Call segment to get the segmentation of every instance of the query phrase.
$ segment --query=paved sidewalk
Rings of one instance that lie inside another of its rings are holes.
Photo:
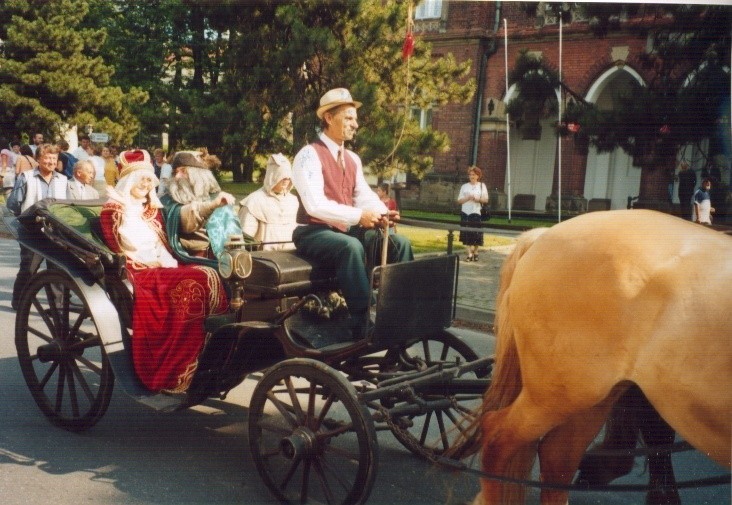
[[[460,258],[456,314],[457,322],[473,326],[484,331],[492,331],[495,308],[495,299],[498,291],[500,270],[504,260],[513,248],[513,244],[480,249],[478,262],[465,262],[465,254],[461,254]]]

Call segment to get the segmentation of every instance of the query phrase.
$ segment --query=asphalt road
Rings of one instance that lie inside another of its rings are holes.
[[[58,505],[76,505],[84,503],[165,505],[170,504],[247,504],[276,503],[259,477],[249,454],[247,439],[248,404],[254,381],[248,380],[234,390],[226,400],[211,400],[202,405],[173,414],[162,414],[135,402],[117,386],[108,412],[95,427],[84,433],[71,433],[51,426],[37,408],[24,382],[16,357],[14,343],[15,314],[10,307],[10,296],[18,262],[17,244],[12,240],[0,239],[0,427],[0,501],[5,505],[47,503]],[[471,500],[478,490],[478,481],[474,476],[451,473],[418,459],[400,445],[388,431],[378,434],[380,457],[377,476],[369,503],[400,504],[457,504]],[[674,458],[679,481],[724,473],[721,469],[699,454],[691,451]],[[640,493],[572,493],[572,504],[612,504],[643,503],[644,495]],[[730,504],[730,490],[727,485],[697,490],[682,491],[684,504]],[[490,351],[490,342],[483,333],[463,331],[460,335],[483,354]],[[622,481],[628,483],[645,483],[648,477],[639,459],[632,475]],[[529,503],[537,503],[536,492],[530,492]]]

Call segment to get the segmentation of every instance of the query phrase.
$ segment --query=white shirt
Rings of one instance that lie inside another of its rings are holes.
[[[5,155],[7,158],[7,165],[8,167],[12,167],[14,168],[16,160],[18,155],[13,151],[10,149],[2,149],[2,151],[0,151],[0,154]]]
[[[90,157],[87,151],[82,148],[84,147],[79,146],[70,153],[79,161],[86,160],[90,159]]]
[[[344,205],[328,199],[324,192],[324,180],[322,172],[322,164],[315,149],[310,144],[300,150],[295,157],[293,165],[293,182],[304,208],[310,216],[331,224],[335,223],[353,227],[359,223],[363,210],[370,210],[380,214],[386,214],[388,210],[385,205],[367,183],[363,174],[362,162],[358,156],[350,150],[345,150],[356,163],[356,181],[353,197],[353,206]],[[325,144],[335,160],[340,146],[326,135],[321,133],[320,138]]]
[[[157,190],[158,196],[163,196],[167,191],[168,183],[172,176],[172,166],[167,163],[163,163],[160,168],[160,183]]]
[[[100,156],[95,155],[88,158],[94,164],[95,168],[95,181],[105,181],[104,173],[105,169],[105,160]]]
[[[473,196],[483,200],[489,196],[487,189],[484,183],[480,182],[474,185],[469,182],[462,185],[459,194],[458,199],[461,199],[467,196]],[[470,200],[462,204],[461,211],[467,215],[476,214],[480,214],[481,210],[481,202]]]

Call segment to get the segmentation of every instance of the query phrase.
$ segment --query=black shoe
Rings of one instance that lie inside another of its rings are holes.
[[[478,255],[476,255],[478,254],[474,255],[472,260],[473,262],[477,262],[478,260]]]

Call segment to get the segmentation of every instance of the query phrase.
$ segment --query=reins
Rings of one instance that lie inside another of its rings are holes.
[[[511,478],[495,474],[491,474],[471,468],[461,461],[457,461],[441,456],[435,455],[432,459],[439,464],[452,470],[474,475],[480,478],[490,480],[541,489],[549,489],[565,491],[598,492],[643,492],[655,489],[659,486],[648,484],[625,484],[603,485],[590,485],[585,483],[573,484],[563,484],[542,482],[533,480]],[[729,485],[732,481],[732,475],[726,474],[706,478],[689,480],[675,483],[678,489],[683,489],[705,487],[720,485]],[[667,451],[671,453],[680,451]]]
[[[532,488],[568,491],[597,492],[645,492],[656,489],[659,485],[645,484],[590,485],[586,483],[570,484],[547,483],[533,480],[512,478],[485,472],[471,468],[461,460],[455,460],[427,450],[418,443],[414,443],[412,449],[427,460],[451,470],[473,475],[483,479],[519,485]],[[695,449],[688,442],[682,441],[670,444],[627,450],[594,450],[587,452],[592,454],[613,455],[628,455],[641,456],[656,453],[666,453],[683,452]],[[705,487],[720,485],[728,485],[732,483],[732,475],[726,474],[706,478],[683,481],[675,483],[678,489]],[[406,431],[394,422],[385,407],[374,403],[367,406],[381,413],[383,418],[393,432],[398,431]]]
[[[602,456],[635,456],[633,457],[663,454],[668,454],[687,451],[695,449],[687,441],[682,441],[669,444],[649,446],[630,449],[603,449],[597,448],[587,451],[587,454]]]

